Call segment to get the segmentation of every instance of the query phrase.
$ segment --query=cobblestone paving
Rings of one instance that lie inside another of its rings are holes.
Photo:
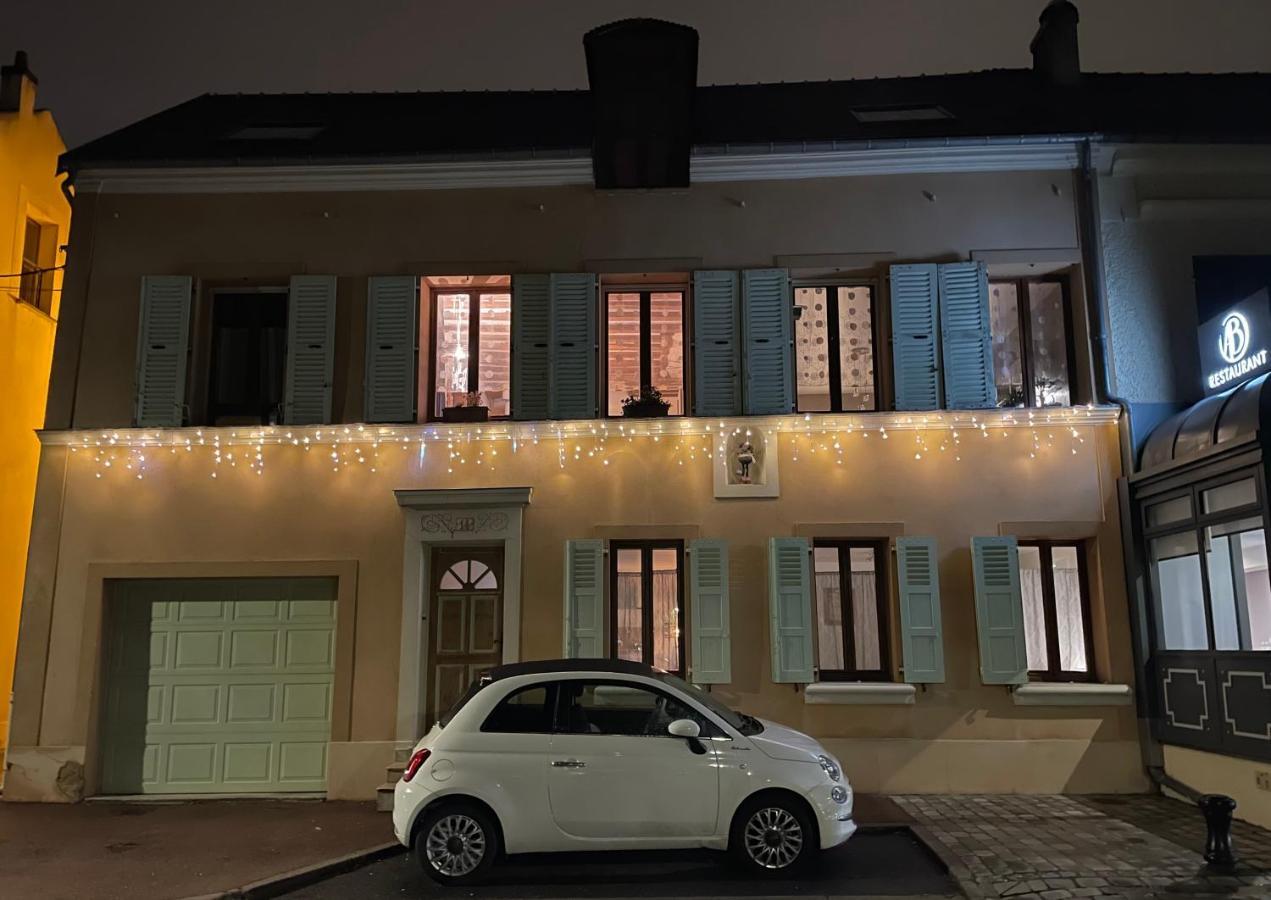
[[[1246,855],[1239,870],[1229,876],[1206,873],[1200,851],[1204,844],[1191,843],[1194,828],[1155,822],[1162,817],[1199,818],[1199,813],[1183,804],[1152,797],[1122,807],[1065,796],[995,795],[991,796],[913,795],[892,797],[932,839],[968,895],[974,899],[1008,897],[1023,900],[1064,900],[1087,897],[1158,898],[1271,897],[1271,873],[1261,858],[1262,847],[1271,847],[1271,834],[1247,825],[1233,832],[1237,851]],[[1147,831],[1142,824],[1160,824]]]

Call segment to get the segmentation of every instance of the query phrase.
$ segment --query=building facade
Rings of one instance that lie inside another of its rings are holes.
[[[50,111],[35,108],[37,82],[28,67],[25,54],[19,53],[13,64],[0,69],[0,246],[6,254],[0,286],[0,392],[7,406],[0,420],[0,764],[4,758],[9,727],[11,685],[23,589],[23,578],[40,449],[36,432],[42,427],[60,298],[62,254],[59,248],[68,236],[70,208],[58,171],[58,157],[66,150]]]

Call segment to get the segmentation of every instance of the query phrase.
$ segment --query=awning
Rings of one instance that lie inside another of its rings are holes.
[[[1262,432],[1271,433],[1271,429],[1264,429],[1264,423],[1271,426],[1271,391],[1263,390],[1269,376],[1264,374],[1228,391],[1204,399],[1160,424],[1147,439],[1140,458],[1139,472],[1148,472],[1176,467],[1208,457],[1217,452],[1257,441]]]

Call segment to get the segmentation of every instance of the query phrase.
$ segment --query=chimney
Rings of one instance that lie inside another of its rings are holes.
[[[1068,0],[1051,0],[1039,17],[1039,28],[1030,45],[1033,61],[1033,70],[1045,84],[1053,86],[1071,86],[1077,84],[1080,78],[1078,35],[1079,14],[1074,4]]]
[[[28,67],[27,52],[19,50],[15,55],[13,64],[0,67],[0,112],[16,112],[20,114],[29,114],[34,111],[37,79]]]
[[[598,27],[584,36],[593,118],[593,174],[597,189],[688,187],[698,44],[697,31],[686,26],[652,19],[630,19]]]

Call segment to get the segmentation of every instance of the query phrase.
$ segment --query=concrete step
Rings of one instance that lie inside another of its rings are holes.
[[[394,804],[394,783],[386,783],[379,786],[376,793],[376,809],[380,812],[392,812]]]
[[[404,764],[409,761],[413,751],[413,745],[400,745],[394,748],[394,762]]]
[[[389,783],[393,783],[400,779],[404,772],[406,763],[394,763],[386,768],[387,779]]]

